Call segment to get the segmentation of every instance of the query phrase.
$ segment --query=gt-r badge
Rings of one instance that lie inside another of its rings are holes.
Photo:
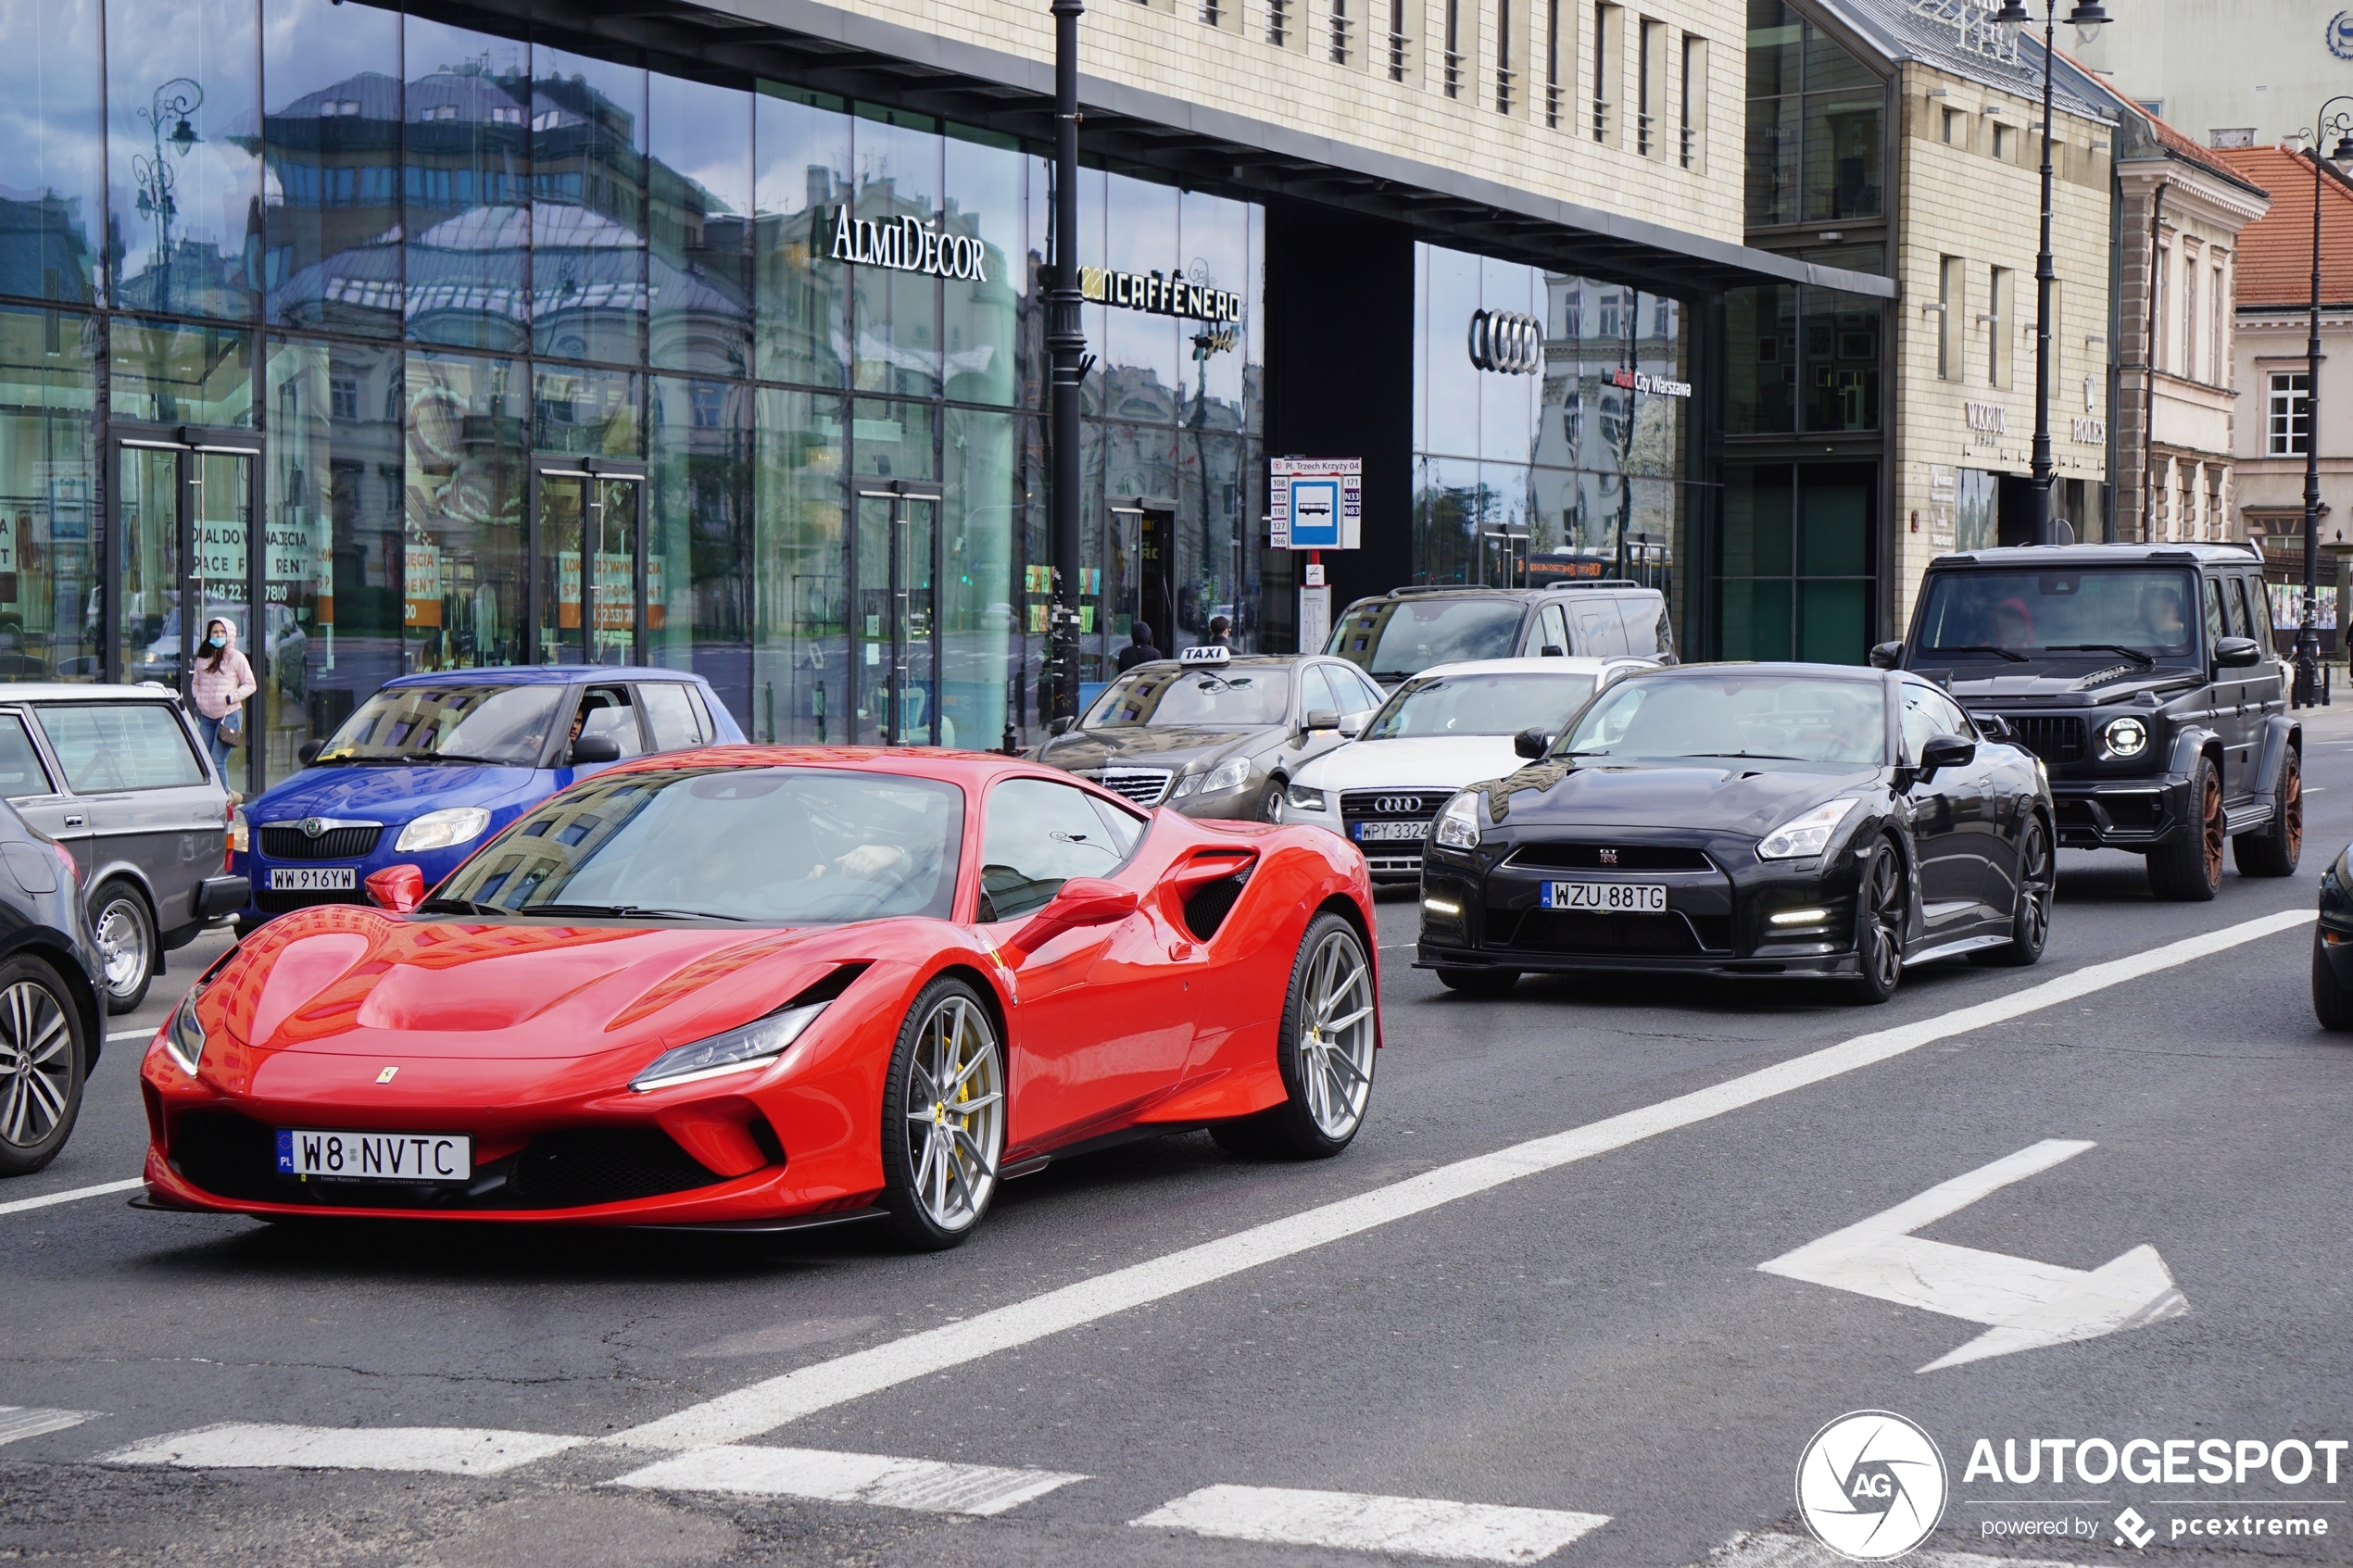
[[[384,1067],[375,1079],[375,1083],[379,1085],[391,1084],[399,1068],[396,1065]]]
[[[1614,866],[1618,864],[1618,853],[1617,849],[1612,847],[1604,847],[1599,850],[1600,864]]]

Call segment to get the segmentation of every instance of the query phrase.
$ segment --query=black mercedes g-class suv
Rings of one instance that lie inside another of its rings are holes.
[[[1908,637],[1872,649],[1873,664],[1912,671],[1942,683],[1983,727],[2042,758],[2047,771],[2064,846],[2143,853],[2157,897],[2205,901],[2219,892],[2226,837],[2242,875],[2287,876],[2296,871],[2301,849],[2300,725],[2288,714],[2289,670],[2270,649],[2270,615],[2258,557],[2241,546],[2108,545],[1995,548],[1932,559],[1919,588]]]

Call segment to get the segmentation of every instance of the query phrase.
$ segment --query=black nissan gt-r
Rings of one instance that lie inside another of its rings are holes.
[[[1496,994],[1528,972],[1641,971],[1846,978],[1872,1001],[1891,996],[1906,965],[1965,954],[1989,963],[2032,964],[2046,942],[2055,871],[2052,800],[2041,761],[1973,720],[1942,690],[1913,675],[1819,664],[1692,665],[1630,675],[1597,696],[1529,767],[1456,794],[1436,818],[1425,852],[1417,962],[1456,991]]]

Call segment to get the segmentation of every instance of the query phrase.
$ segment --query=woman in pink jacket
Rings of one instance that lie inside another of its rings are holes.
[[[221,723],[258,689],[248,659],[235,647],[237,628],[225,618],[216,617],[208,621],[193,672],[191,690],[201,734],[212,758],[216,771],[227,784],[226,766],[230,745],[220,735]]]

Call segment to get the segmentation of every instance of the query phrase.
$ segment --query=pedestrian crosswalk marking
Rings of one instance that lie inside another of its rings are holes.
[[[1508,1563],[1535,1563],[1608,1522],[1607,1515],[1402,1497],[1233,1486],[1211,1486],[1188,1494],[1133,1522],[1131,1526],[1168,1528],[1214,1538],[1385,1552],[1455,1561]]]
[[[781,1496],[927,1512],[992,1517],[1087,1475],[1034,1469],[1018,1469],[796,1449],[724,1446],[688,1450],[617,1478],[611,1486],[755,1496]]]
[[[69,1410],[0,1406],[0,1445],[78,1425],[93,1418],[97,1412]]]
[[[585,1443],[581,1437],[501,1430],[433,1427],[388,1428],[336,1428],[270,1424],[224,1424],[157,1437],[101,1457],[101,1463],[161,1464],[183,1468],[289,1468],[419,1472],[460,1474],[497,1474]]]

